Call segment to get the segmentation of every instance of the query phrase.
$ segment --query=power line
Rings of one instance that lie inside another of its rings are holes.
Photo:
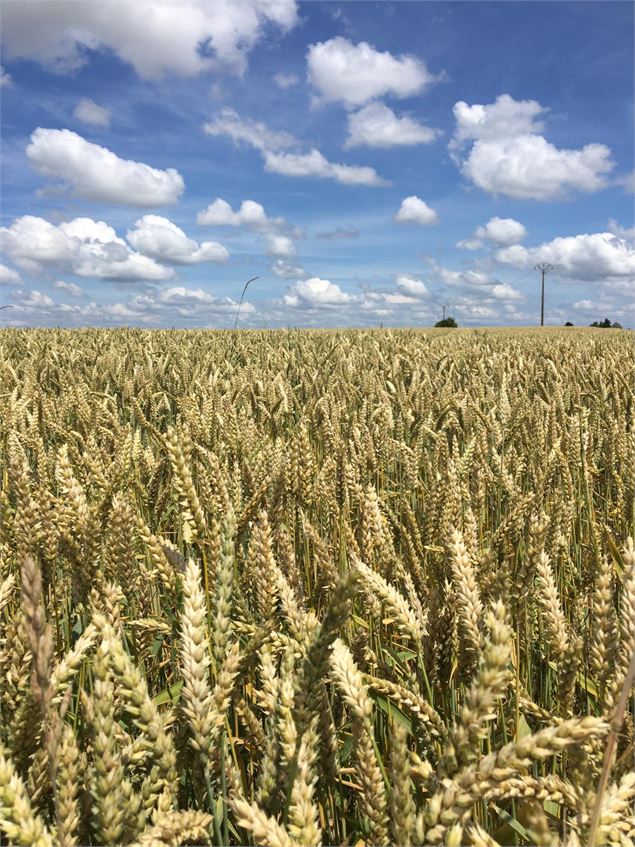
[[[622,275],[627,275],[624,271],[623,265],[620,267],[608,261],[607,262],[594,264],[589,266],[584,266],[578,269],[574,268],[565,268],[560,263],[553,266],[553,274],[560,276],[565,272],[573,274],[590,271],[593,272],[605,270],[608,272],[613,268]],[[526,272],[522,269],[516,269],[516,275],[514,281],[520,278],[524,278]],[[505,268],[506,273],[510,272]],[[517,276],[521,273],[522,277]]]
[[[601,264],[586,266],[577,270],[573,268],[569,269],[563,269],[572,274],[583,272],[600,272],[604,270],[610,275],[610,262]],[[628,276],[624,272],[623,268],[618,268],[614,265],[611,266],[621,275]],[[555,271],[556,275],[562,275],[563,268],[556,266]]]
[[[523,282],[531,278],[533,281],[534,277],[533,269],[532,271],[526,270],[528,271],[519,272],[517,271],[515,275],[511,276],[511,282],[516,283]],[[506,278],[500,280],[505,283],[505,280],[510,278],[510,274],[505,269],[505,273],[499,276]]]

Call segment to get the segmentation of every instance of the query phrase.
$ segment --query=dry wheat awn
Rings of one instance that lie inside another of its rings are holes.
[[[123,330],[2,330],[0,338],[0,839],[15,845],[175,847],[182,844],[345,845],[566,845],[635,844],[634,725],[629,673],[635,644],[635,349],[632,333],[577,330],[397,331],[154,332]]]

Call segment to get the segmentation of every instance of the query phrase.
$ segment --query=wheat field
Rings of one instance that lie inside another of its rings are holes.
[[[632,660],[635,643],[635,348],[632,332],[546,329],[542,331],[278,331],[6,330],[0,333],[1,518],[0,531],[0,830],[9,845],[87,845],[259,844],[274,847],[333,845],[632,845],[635,841]]]

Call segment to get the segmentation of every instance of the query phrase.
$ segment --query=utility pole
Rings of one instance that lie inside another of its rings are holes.
[[[443,309],[443,320],[445,320],[446,316],[446,308],[447,308],[449,304],[445,303],[444,303],[442,307]]]
[[[541,316],[540,325],[544,327],[544,301],[545,279],[545,273],[554,269],[554,266],[548,263],[539,263],[534,266],[534,269],[541,271]]]

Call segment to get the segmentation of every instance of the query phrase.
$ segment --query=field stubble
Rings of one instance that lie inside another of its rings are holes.
[[[88,844],[176,845],[189,843],[290,845],[383,844],[634,844],[633,707],[615,718],[635,645],[635,350],[632,333],[599,331],[489,332],[349,331],[187,332],[12,330],[0,333],[1,518],[0,531],[0,829],[9,843],[42,847]]]

